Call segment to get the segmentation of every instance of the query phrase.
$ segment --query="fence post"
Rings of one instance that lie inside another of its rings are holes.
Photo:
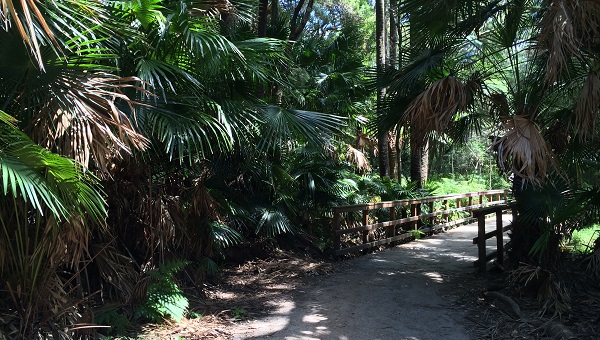
[[[334,252],[336,252],[341,249],[341,235],[336,232],[341,229],[340,222],[340,214],[334,207],[333,224],[333,239],[334,245],[333,243]]]
[[[443,207],[444,211],[448,211],[449,209],[449,207],[448,200],[444,200],[443,203]],[[442,218],[445,223],[448,223],[449,221],[449,216],[446,212],[445,214],[443,214]]]
[[[368,216],[369,210],[362,210],[362,224],[364,228],[368,223]],[[367,230],[363,230],[362,240],[364,245],[365,244],[368,243],[368,232]]]
[[[418,216],[419,213],[418,204],[411,204],[411,217]],[[418,225],[419,221],[417,220],[413,222],[413,230],[417,230],[418,229]]]
[[[434,211],[434,202],[430,202],[428,205],[429,209],[429,213],[433,213]],[[429,218],[429,224],[430,224],[432,228],[434,224],[434,218],[433,216]]]
[[[502,209],[501,211],[500,209],[496,211],[496,226],[497,254],[497,262],[501,265],[503,265],[503,245],[504,247],[503,238],[503,230]]]
[[[478,248],[479,266],[478,270],[481,272],[486,272],[486,249],[485,226],[485,214],[475,214],[478,221]]]
[[[389,238],[394,237],[396,233],[395,232],[396,226],[393,224],[387,228],[387,237]],[[388,220],[393,221],[396,219],[395,215],[396,206],[392,204],[392,208],[391,206],[389,210],[390,219]]]

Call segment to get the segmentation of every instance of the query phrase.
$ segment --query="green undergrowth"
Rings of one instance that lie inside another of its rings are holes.
[[[586,254],[592,252],[594,248],[594,243],[600,236],[600,224],[596,224],[589,227],[579,230],[574,231],[569,240],[567,240],[565,247],[566,248],[573,252]]]

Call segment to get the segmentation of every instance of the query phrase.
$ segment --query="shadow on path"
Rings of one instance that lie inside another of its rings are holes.
[[[465,326],[464,312],[456,308],[453,303],[461,293],[462,282],[474,272],[473,262],[477,259],[477,247],[471,242],[478,232],[476,224],[459,227],[450,231],[397,246],[383,251],[336,263],[341,269],[333,274],[307,278],[304,285],[297,288],[289,298],[270,302],[272,311],[264,318],[239,323],[234,330],[234,339],[287,339],[291,340],[326,339],[349,340],[380,339],[445,339],[450,340],[471,339]],[[487,241],[490,248],[494,245],[495,238]]]

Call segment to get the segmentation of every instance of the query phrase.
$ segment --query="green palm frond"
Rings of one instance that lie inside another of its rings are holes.
[[[233,145],[233,137],[223,124],[211,113],[222,110],[218,104],[202,98],[177,103],[173,102],[162,109],[157,107],[152,109],[146,109],[140,113],[139,122],[144,125],[140,129],[160,142],[170,159],[177,159],[181,162],[186,159],[191,163],[193,159],[206,156],[217,151],[222,152],[230,150]]]
[[[131,13],[141,24],[145,28],[154,23],[160,24],[165,22],[166,19],[161,10],[165,8],[160,4],[163,0],[135,0],[133,1],[116,1],[112,3],[123,11]]]
[[[270,237],[286,233],[291,233],[295,231],[295,227],[289,219],[284,212],[276,208],[262,208],[258,210],[259,212],[259,221],[256,230],[256,234],[264,234]]]
[[[341,117],[333,115],[316,112],[299,110],[286,109],[274,106],[266,106],[262,118],[262,137],[258,147],[262,150],[268,150],[276,146],[287,148],[289,143],[293,143],[293,141],[305,141],[313,145],[326,145],[330,144],[330,139],[333,133],[340,130],[345,124],[345,120]]]
[[[91,173],[83,171],[83,167],[68,159],[54,154],[35,144],[24,134],[13,125],[14,119],[0,110],[0,171],[2,179],[2,188],[4,196],[10,194],[16,198],[20,198],[30,203],[32,207],[42,213],[47,209],[58,219],[65,219],[75,214],[88,214],[96,223],[102,223],[106,215],[106,208],[102,193]]]
[[[215,221],[210,223],[210,228],[211,236],[217,243],[221,248],[225,248],[234,245],[238,243],[242,240],[242,236],[238,232],[226,225]]]
[[[136,74],[142,80],[145,87],[149,92],[153,92],[157,90],[162,93],[158,96],[151,96],[154,101],[168,102],[169,97],[168,93],[176,94],[181,91],[184,84],[186,93],[199,93],[202,88],[202,85],[195,75],[164,60],[149,59],[145,58],[140,58],[136,66]]]

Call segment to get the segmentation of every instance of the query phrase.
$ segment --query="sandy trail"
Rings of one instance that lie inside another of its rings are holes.
[[[234,339],[281,339],[292,340],[327,339],[349,340],[378,339],[439,339],[454,340],[471,339],[466,326],[465,313],[454,302],[462,292],[462,285],[474,272],[473,262],[477,255],[477,247],[471,243],[477,232],[477,226],[472,224],[376,253],[337,263],[339,270],[329,275],[311,277],[287,298],[272,302],[273,311],[266,317],[237,324],[233,331]],[[493,246],[495,238],[487,241],[489,249]],[[492,231],[494,221],[490,219],[488,229]]]

